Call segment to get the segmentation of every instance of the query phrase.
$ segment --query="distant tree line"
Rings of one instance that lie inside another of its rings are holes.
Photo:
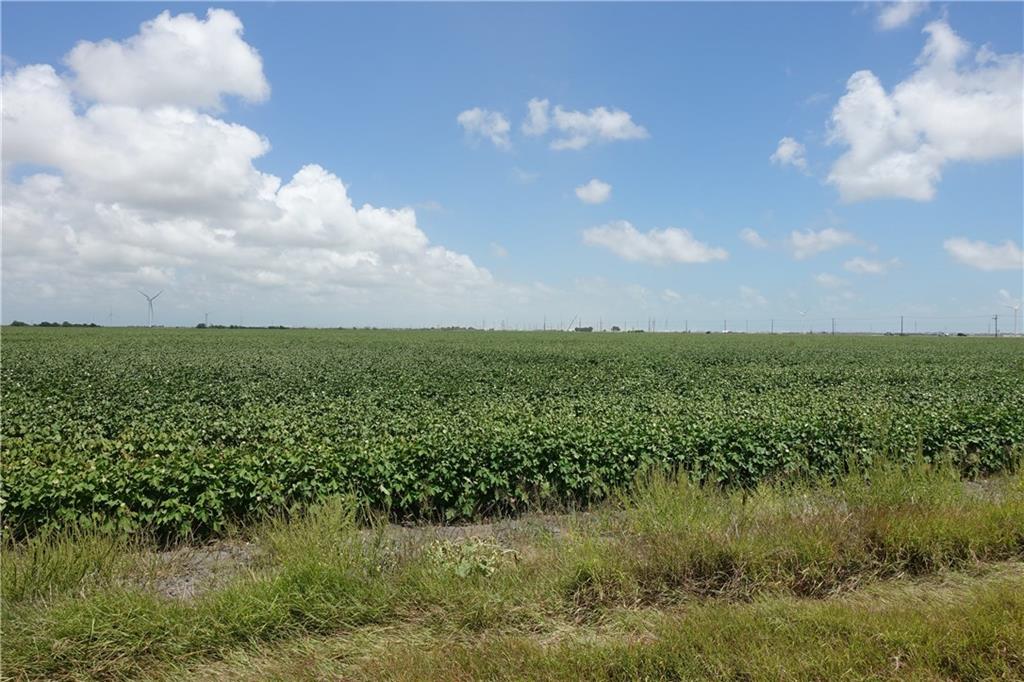
[[[19,320],[15,320],[9,325],[13,327],[27,327],[31,326],[42,327],[87,327],[94,328],[102,326],[95,323],[72,323],[68,321],[58,322],[43,321],[33,325]]]

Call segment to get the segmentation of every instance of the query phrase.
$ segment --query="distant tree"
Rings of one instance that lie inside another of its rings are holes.
[[[204,323],[198,323],[196,326],[197,329],[206,329],[207,327],[208,326]]]
[[[13,320],[10,326],[15,327],[31,326],[26,323],[26,322],[18,320]]]
[[[36,324],[37,327],[57,327],[80,328],[97,328],[101,326],[94,322],[87,323],[83,322],[74,323],[64,320],[66,321],[60,322],[42,321]],[[30,326],[23,322],[17,321],[11,325],[14,326]]]
[[[611,329],[612,332],[617,332],[621,331],[620,327],[616,326],[612,326]]]

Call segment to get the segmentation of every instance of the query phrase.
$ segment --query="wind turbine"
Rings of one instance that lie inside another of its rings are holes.
[[[155,295],[151,296],[140,290],[138,290],[140,294],[144,296],[147,300],[148,304],[148,317],[149,327],[153,326],[154,313],[153,302],[162,294],[162,290]]]
[[[806,311],[798,311],[798,312],[801,317],[802,323],[804,322],[806,317],[807,313]]]
[[[1018,313],[1021,308],[1021,303],[1017,303],[1016,305],[1005,304],[1005,306],[1013,311],[1013,332],[1015,336],[1017,335],[1018,327],[1017,325]]]

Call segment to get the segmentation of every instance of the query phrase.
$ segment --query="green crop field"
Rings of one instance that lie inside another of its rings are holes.
[[[218,533],[226,523],[347,492],[398,519],[461,519],[520,511],[535,505],[588,503],[631,481],[639,470],[655,463],[682,468],[695,480],[737,486],[806,475],[832,477],[875,460],[949,459],[968,477],[1006,469],[1019,458],[1024,442],[1024,344],[1014,339],[979,338],[298,330],[58,329],[5,328],[2,359],[3,511],[5,533],[21,536],[64,525],[124,530],[149,529],[165,535]]]

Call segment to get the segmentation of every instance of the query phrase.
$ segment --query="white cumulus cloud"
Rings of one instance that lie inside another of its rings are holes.
[[[503,114],[475,107],[461,112],[457,117],[457,121],[472,140],[485,139],[493,143],[497,148],[507,150],[512,146],[509,135],[511,128],[510,124]]]
[[[755,230],[751,228],[745,228],[740,231],[740,236],[743,241],[750,246],[757,249],[762,249],[768,247],[768,242]]]
[[[894,2],[881,2],[876,5],[878,12],[875,25],[881,30],[891,30],[904,26],[921,13],[927,8],[928,3],[914,0],[898,0]]]
[[[589,204],[600,204],[605,202],[611,197],[612,185],[595,178],[584,184],[575,188],[575,195],[583,202]]]
[[[552,141],[551,148],[558,150],[579,150],[597,141],[610,141],[644,139],[650,136],[645,128],[633,122],[631,115],[627,111],[597,107],[586,112],[566,110],[557,105],[553,114],[554,127],[561,133],[561,137]]]
[[[1012,270],[1024,268],[1024,252],[1015,242],[1008,240],[1000,244],[994,244],[979,240],[972,240],[961,237],[946,239],[943,244],[946,251],[957,261],[963,264],[983,271]]]
[[[254,48],[243,40],[243,24],[233,12],[210,8],[204,21],[191,14],[172,15],[167,11],[142,24],[138,34],[124,41],[79,42],[66,57],[65,62],[74,71],[73,88],[88,100],[110,104],[144,107],[166,104],[219,110],[223,95],[236,95],[250,101],[263,101],[269,96],[270,87],[264,75],[260,56]]]
[[[579,150],[597,142],[603,142],[642,139],[649,137],[648,130],[633,121],[631,114],[623,110],[599,106],[586,111],[568,110],[559,105],[552,108],[548,99],[534,98],[527,103],[527,117],[523,122],[521,128],[524,134],[538,137],[554,130],[555,138],[550,143],[551,148],[557,150]]]
[[[668,288],[664,288],[661,294],[662,300],[668,303],[674,303],[678,302],[682,300],[682,295],[674,290]]]
[[[792,231],[788,241],[795,258],[804,259],[819,253],[856,243],[856,237],[851,233],[830,227],[820,230],[809,229],[802,231]]]
[[[522,130],[525,135],[532,136],[539,136],[545,134],[548,130],[550,126],[550,103],[547,99],[533,98],[527,104],[528,111],[527,118],[522,125]]]
[[[893,258],[885,261],[868,259],[859,256],[850,259],[844,262],[843,266],[847,271],[859,274],[869,274],[874,275],[883,274],[889,270],[900,265],[899,259]]]
[[[774,163],[781,166],[789,165],[802,170],[806,170],[807,165],[805,155],[805,146],[791,137],[783,137],[778,143],[776,151],[770,156],[770,160]]]
[[[1001,289],[997,291],[1000,302],[1004,305],[1007,305],[1011,307],[1017,306],[1022,304],[1022,299],[1016,298],[1009,293],[1006,289]]]
[[[833,164],[827,181],[837,187],[843,200],[854,201],[885,197],[930,201],[946,163],[980,161],[1018,155],[1024,150],[1022,68],[1024,57],[1019,53],[998,56],[984,46],[968,60],[972,50],[943,19],[928,24],[923,31],[929,36],[917,62],[917,70],[888,93],[875,74],[868,70],[855,72],[847,81],[847,91],[832,111],[830,141],[847,146],[846,152]]]
[[[149,108],[94,103],[79,114],[75,111],[68,83],[50,65],[30,65],[4,75],[4,125],[3,148],[5,165],[28,163],[60,169],[65,178],[93,198],[104,202],[127,202],[153,209],[230,213],[235,211],[238,201],[274,191],[276,179],[258,172],[251,163],[269,149],[269,143],[254,131],[187,108],[167,105]]]
[[[627,261],[657,264],[678,263],[705,263],[718,260],[725,260],[728,256],[727,250],[711,246],[696,239],[688,230],[672,227],[641,232],[628,222],[623,220],[583,230],[583,239],[585,244],[605,248]]]

